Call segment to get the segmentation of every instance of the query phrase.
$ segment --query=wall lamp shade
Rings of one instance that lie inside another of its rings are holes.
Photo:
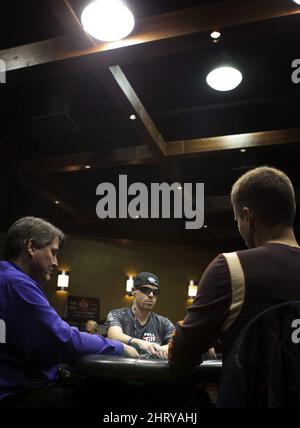
[[[133,276],[129,276],[129,278],[126,283],[126,293],[129,295],[131,295],[132,289],[134,285],[134,283]]]
[[[188,297],[191,298],[195,298],[197,294],[198,289],[197,285],[194,284],[194,281],[190,281],[190,283],[188,289]]]
[[[106,42],[111,42],[120,40],[126,37],[133,31],[135,24],[135,20],[131,11],[119,0],[96,0],[88,5],[84,10],[81,17],[81,21],[84,29],[87,32],[93,37],[98,40]]]
[[[230,91],[238,87],[241,83],[243,79],[242,73],[238,69],[231,67],[219,67],[210,72],[207,77],[207,82],[210,87],[218,91]]]
[[[57,289],[60,291],[67,291],[69,287],[69,275],[70,273],[66,271],[59,271],[57,285]]]

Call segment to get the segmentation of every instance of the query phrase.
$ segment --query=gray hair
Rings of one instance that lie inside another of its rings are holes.
[[[20,256],[24,250],[29,240],[32,240],[37,248],[41,249],[51,244],[56,237],[59,239],[59,247],[62,247],[66,237],[62,231],[50,223],[42,219],[33,217],[23,217],[13,224],[9,229],[6,236],[4,246],[4,257],[9,260],[14,259]]]

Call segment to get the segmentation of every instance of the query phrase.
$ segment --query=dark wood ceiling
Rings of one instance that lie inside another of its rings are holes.
[[[119,48],[112,44],[98,44],[82,31],[79,18],[86,0],[12,0],[1,9],[0,46],[0,58],[5,60],[8,68],[7,83],[0,85],[0,106],[2,167],[1,172],[1,230],[21,215],[35,215],[48,218],[70,233],[101,237],[214,248],[220,251],[243,245],[233,220],[228,197],[233,182],[244,172],[253,167],[268,164],[285,170],[299,189],[300,128],[299,124],[300,86],[292,83],[292,61],[300,56],[300,7],[290,0],[220,0],[127,0],[137,20],[135,33],[126,39]],[[95,211],[97,202],[96,187],[101,182],[117,182],[118,174],[127,174],[129,182],[205,182],[205,210],[207,229],[198,231],[186,231],[182,220],[97,220]],[[244,80],[240,87],[228,93],[219,93],[210,89],[205,82],[206,75],[215,66],[223,63],[236,65],[243,72]],[[217,27],[224,35],[219,43],[213,44],[208,34]],[[129,116],[135,112],[137,121],[130,121]],[[296,228],[300,230],[298,218]]]

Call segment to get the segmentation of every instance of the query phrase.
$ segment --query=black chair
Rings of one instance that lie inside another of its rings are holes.
[[[222,371],[219,388],[218,408],[295,408],[300,407],[300,344],[297,344],[294,336],[297,336],[293,322],[300,319],[300,302],[296,301],[278,305],[268,309],[258,315],[242,330],[229,354]]]

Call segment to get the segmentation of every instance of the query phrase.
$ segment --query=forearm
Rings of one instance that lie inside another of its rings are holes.
[[[133,345],[138,344],[135,342],[139,342],[139,339],[134,339],[130,336],[127,335],[120,331],[114,331],[111,329],[109,329],[108,334],[108,338],[113,340],[117,340],[127,345],[131,339],[131,345]]]

